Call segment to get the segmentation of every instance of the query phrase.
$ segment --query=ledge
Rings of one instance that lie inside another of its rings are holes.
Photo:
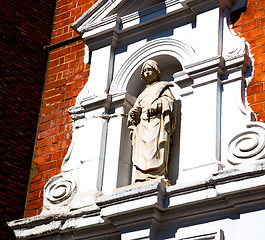
[[[220,171],[200,182],[195,182],[188,185],[182,185],[166,186],[162,181],[153,181],[121,188],[109,195],[99,197],[95,205],[67,213],[50,215],[41,215],[29,218],[17,220],[7,223],[15,232],[18,239],[28,239],[33,237],[51,235],[70,232],[74,230],[76,233],[85,229],[87,233],[103,225],[108,225],[111,232],[120,230],[135,221],[140,223],[144,221],[152,224],[153,218],[160,224],[160,227],[167,228],[181,221],[183,223],[192,221],[194,222],[206,219],[216,218],[216,211],[218,211],[218,217],[237,215],[246,212],[255,210],[265,206],[265,161],[261,160],[249,165],[242,165]],[[115,227],[119,228],[114,231]]]

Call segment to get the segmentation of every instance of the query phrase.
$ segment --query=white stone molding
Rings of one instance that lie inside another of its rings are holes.
[[[254,123],[249,123],[246,130],[238,134],[229,142],[228,147],[227,159],[232,165],[243,164],[248,164],[253,161],[265,159],[265,125],[264,123],[256,122],[252,122]]]
[[[224,234],[222,230],[220,229],[216,230],[209,231],[209,230],[197,232],[194,232],[192,235],[191,233],[187,234],[180,234],[183,236],[179,237],[176,237],[176,240],[224,240]],[[178,233],[177,235],[179,235]]]
[[[117,73],[114,77],[110,87],[110,93],[112,94],[126,91],[126,88],[133,72],[145,61],[153,57],[160,55],[167,55],[172,56],[180,61],[181,65],[184,66],[192,62],[193,61],[194,51],[189,45],[181,41],[171,38],[159,38],[148,43],[136,51],[126,60]]]
[[[90,8],[89,8],[87,12],[76,21],[72,26],[77,32],[78,30],[78,28],[85,23],[89,23],[96,22],[101,20],[109,14],[115,8],[119,7],[120,2],[122,5],[128,1],[116,0],[99,0]]]
[[[247,166],[240,165],[235,168],[224,170],[216,173],[200,182],[195,181],[187,185],[166,186],[161,182],[156,181],[147,183],[134,185],[127,188],[122,188],[111,194],[98,198],[95,205],[81,209],[73,210],[67,214],[41,215],[29,218],[17,220],[7,223],[15,232],[18,239],[38,239],[42,240],[53,239],[90,239],[106,240],[122,239],[128,236],[133,240],[146,235],[145,239],[150,239],[151,229],[155,235],[154,239],[160,240],[165,239],[188,239],[197,240],[206,239],[210,235],[212,239],[223,240],[221,228],[226,238],[250,231],[248,227],[251,222],[251,218],[248,222],[244,215],[249,211],[258,209],[265,204],[265,193],[264,189],[265,175],[265,161],[260,161]],[[244,228],[236,229],[237,224],[240,224],[241,218],[245,218],[241,223]],[[258,233],[265,233],[261,223]],[[254,217],[262,217],[262,211],[259,216],[258,212]],[[230,233],[232,227],[234,235]],[[213,226],[217,229],[212,232]],[[165,232],[173,234],[164,235]],[[234,237],[234,239],[247,239]],[[235,220],[230,222],[229,218]],[[198,238],[204,235],[205,238]],[[220,220],[214,223],[218,219]]]
[[[65,174],[60,174],[51,178],[46,184],[44,188],[44,202],[43,204],[44,210],[42,214],[61,212],[63,212],[62,208],[67,208],[66,211],[69,211],[69,207],[68,209],[69,204],[75,195],[77,190],[77,184],[75,180],[70,176],[64,175]]]
[[[100,0],[72,25],[89,47],[91,64],[89,80],[78,96],[75,106],[69,109],[73,122],[73,134],[72,141],[63,163],[60,174],[54,177],[46,184],[44,192],[44,209],[41,215],[30,218],[13,221],[9,225],[15,232],[18,239],[34,239],[45,240],[64,239],[125,240],[142,239],[161,240],[244,239],[250,238],[238,238],[243,230],[245,235],[253,222],[242,218],[254,211],[252,220],[257,218],[259,222],[264,222],[264,212],[256,211],[265,205],[265,129],[264,124],[255,122],[244,101],[245,73],[250,64],[250,60],[246,42],[234,35],[227,23],[225,12],[233,11],[241,6],[245,0],[203,0],[176,0],[156,1],[153,5],[147,0]],[[177,130],[172,138],[171,169],[172,186],[167,186],[163,181],[157,180],[142,183],[132,184],[131,147],[127,125],[127,115],[143,85],[139,75],[141,63],[152,58],[161,62],[166,73],[164,80],[173,82],[172,92],[178,100],[179,108],[177,124]],[[264,234],[263,226],[257,231]],[[151,7],[141,10],[143,5]],[[240,231],[235,230],[240,225]]]
[[[225,59],[228,59],[237,56],[237,55],[248,54],[247,50],[246,52],[247,47],[245,42],[244,39],[241,38],[235,35],[231,29],[229,21],[230,17],[230,11],[227,11],[225,15],[223,15],[223,30],[222,28],[223,34],[223,45],[222,54]]]
[[[219,0],[207,0],[203,1],[189,0],[191,1],[183,0],[168,0],[140,11],[140,15],[136,12],[129,13],[125,16],[119,16],[119,7],[123,5],[128,1],[114,0],[116,1],[99,1],[76,22],[72,26],[83,38],[90,48],[96,49],[112,42],[115,37],[115,42],[122,44],[126,42],[134,42],[138,39],[147,37],[150,33],[157,33],[161,32],[161,29],[165,30],[193,22],[195,21],[196,15],[219,6]],[[135,9],[139,1],[134,1],[135,7],[131,7],[131,9]],[[112,13],[112,15],[108,17],[108,13]]]

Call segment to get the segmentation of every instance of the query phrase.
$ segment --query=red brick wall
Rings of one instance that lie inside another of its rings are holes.
[[[234,25],[234,31],[241,37],[245,38],[250,45],[250,49],[252,54],[254,58],[254,75],[247,89],[248,101],[251,107],[257,116],[257,120],[265,122],[265,0],[248,0],[247,10],[243,13],[238,21]]]
[[[0,238],[9,240],[15,238],[11,230],[7,227],[6,222],[23,217],[31,164],[41,100],[47,61],[47,54],[44,50],[44,46],[49,44],[50,41],[56,0],[24,1],[9,1],[7,0],[0,3],[1,14],[0,19],[0,63],[1,67],[0,86],[0,114],[1,118],[0,123],[1,128],[0,132],[0,223]]]
[[[71,142],[71,137],[72,125],[71,118],[68,112],[69,107],[75,104],[76,97],[87,81],[89,73],[89,64],[84,64],[84,44],[82,40],[54,49],[50,52],[49,57],[48,66],[46,74],[46,79],[40,115],[34,158],[31,175],[32,179],[29,187],[28,200],[26,208],[25,217],[33,216],[38,214],[42,211],[43,195],[43,190],[44,186],[49,179],[60,172],[61,164]],[[71,28],[71,24],[75,22],[78,18],[97,1],[90,0],[58,0],[56,9],[52,39],[52,45],[71,38],[77,35]]]

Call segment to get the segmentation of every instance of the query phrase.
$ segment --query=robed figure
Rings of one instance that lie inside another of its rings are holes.
[[[168,162],[170,149],[171,137],[175,129],[176,123],[176,101],[170,89],[174,85],[165,81],[160,81],[161,74],[157,64],[154,60],[148,60],[142,65],[141,76],[142,80],[146,81],[146,87],[142,93],[138,97],[134,105],[128,114],[128,126],[131,132],[130,132],[133,148],[132,160],[135,167],[135,182],[139,182],[158,178],[163,179],[169,182],[167,178]]]

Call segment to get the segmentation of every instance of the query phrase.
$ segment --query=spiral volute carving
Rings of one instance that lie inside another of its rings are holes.
[[[48,182],[46,186],[46,196],[47,200],[53,204],[57,204],[65,201],[75,194],[77,186],[76,187],[76,183],[73,179],[67,178],[66,178],[63,176],[56,176]]]
[[[230,163],[234,165],[246,163],[255,160],[265,159],[265,131],[264,124],[262,123],[254,123],[252,124],[247,125],[247,130],[236,135],[230,142],[228,146],[228,153],[227,158]]]

